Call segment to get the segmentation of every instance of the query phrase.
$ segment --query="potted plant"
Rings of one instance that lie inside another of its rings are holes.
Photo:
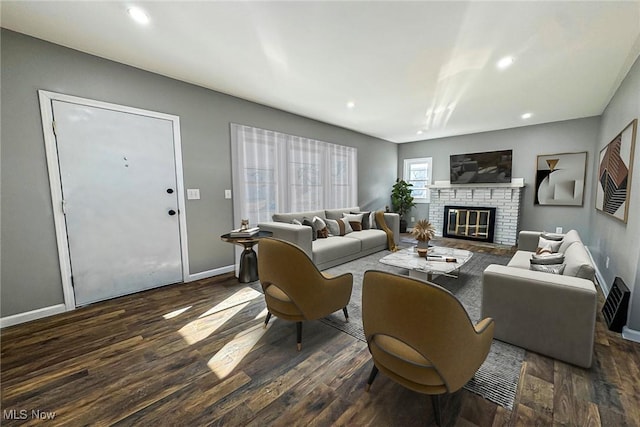
[[[417,222],[412,229],[411,234],[417,241],[417,251],[420,256],[426,256],[429,241],[435,236],[435,228],[429,221],[422,219]]]
[[[400,232],[402,233],[406,232],[407,224],[404,216],[411,208],[415,206],[414,199],[411,193],[412,184],[398,178],[392,188],[391,197],[392,207],[394,211],[400,215]]]

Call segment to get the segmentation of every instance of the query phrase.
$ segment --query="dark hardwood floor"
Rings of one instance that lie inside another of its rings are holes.
[[[249,286],[240,284],[231,276],[227,275],[182,285],[174,285],[95,304],[74,311],[1,330],[1,381],[2,425],[178,425],[273,426],[294,425],[397,426],[432,425],[434,421],[429,397],[407,390],[380,374],[369,393],[363,390],[372,365],[366,344],[319,321],[304,323],[302,352],[296,352],[294,323],[273,318],[265,331],[262,326],[266,311],[263,296]],[[640,344],[625,341],[617,334],[608,331],[599,313],[596,333],[595,364],[587,371],[528,351],[523,365],[515,407],[511,412],[463,389],[442,399],[443,425],[472,426],[640,426]],[[472,246],[475,251],[509,252],[509,248],[488,245]],[[471,248],[467,242],[440,240],[442,244]]]

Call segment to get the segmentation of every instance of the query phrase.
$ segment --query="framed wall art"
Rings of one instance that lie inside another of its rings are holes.
[[[614,139],[601,150],[599,155],[598,184],[596,188],[596,209],[627,224],[630,195],[634,153],[637,128],[637,118],[630,122]]]
[[[563,153],[537,156],[536,181],[536,189],[534,199],[534,205],[555,206],[583,206],[584,200],[584,192],[586,175],[587,157],[587,151],[575,153]]]

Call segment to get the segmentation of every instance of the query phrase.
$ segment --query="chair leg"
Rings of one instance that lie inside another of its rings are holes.
[[[302,329],[302,322],[296,322],[297,338],[297,351],[300,351],[301,349]]]
[[[434,412],[435,419],[437,426],[441,426],[441,421],[440,400],[440,395],[431,395],[431,399]]]
[[[270,319],[272,315],[270,312],[268,312],[264,323],[264,328],[266,329],[267,326]]]
[[[349,321],[349,317],[347,309],[347,306],[346,306],[342,308],[344,315],[347,322]]]
[[[370,388],[378,373],[378,369],[374,364],[371,372],[368,379],[366,390],[367,392],[371,389]]]

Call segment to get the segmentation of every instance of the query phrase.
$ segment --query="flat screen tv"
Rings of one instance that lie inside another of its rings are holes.
[[[477,153],[450,155],[450,180],[451,184],[483,183],[511,183],[512,161],[512,150],[497,151]]]

